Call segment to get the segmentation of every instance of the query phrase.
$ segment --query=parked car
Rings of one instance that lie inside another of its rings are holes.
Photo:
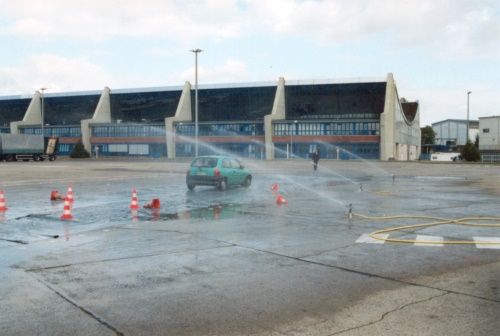
[[[216,186],[222,191],[226,189],[228,185],[241,185],[247,187],[251,186],[252,178],[251,173],[237,160],[231,157],[223,156],[201,156],[194,159],[187,170],[186,179],[186,183],[189,190],[193,190],[197,186]]]

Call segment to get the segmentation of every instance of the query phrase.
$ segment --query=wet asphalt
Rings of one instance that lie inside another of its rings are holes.
[[[185,184],[185,173],[190,160],[58,160],[54,162],[0,162],[0,184],[7,210],[0,213],[0,335],[428,335],[494,335],[500,327],[500,166],[488,164],[356,161],[321,161],[317,172],[308,160],[243,161],[254,175],[250,188],[232,187],[222,192],[212,187],[198,187],[189,192]],[[63,201],[49,201],[52,190],[66,196],[70,184],[75,200],[69,208],[72,219],[60,219],[66,209]],[[155,211],[144,207],[156,197],[161,201],[161,209]],[[135,188],[140,209],[133,211],[129,208]],[[276,204],[279,194],[288,204]]]

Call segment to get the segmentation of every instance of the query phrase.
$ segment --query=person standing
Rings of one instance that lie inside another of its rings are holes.
[[[318,149],[317,149],[313,152],[312,157],[312,158],[314,169],[315,172],[317,170],[317,166],[320,159],[318,151]]]

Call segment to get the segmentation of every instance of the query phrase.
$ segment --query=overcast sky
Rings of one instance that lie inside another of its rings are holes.
[[[0,96],[34,94],[38,88],[47,87],[46,93],[99,90],[107,86],[113,89],[165,86],[182,86],[187,80],[194,84],[195,56],[189,50],[199,48],[198,73],[199,84],[275,81],[281,76],[288,80],[381,77],[393,72],[400,97],[420,102],[421,126],[447,119],[467,119],[467,92],[472,91],[470,98],[470,120],[500,114],[500,0],[200,0],[152,0],[130,1],[106,0],[0,0]]]

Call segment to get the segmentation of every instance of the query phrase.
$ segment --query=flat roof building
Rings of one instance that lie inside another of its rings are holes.
[[[479,120],[469,120],[469,127],[467,127],[467,120],[457,119],[447,119],[432,124],[432,128],[436,134],[436,138],[437,144],[441,145],[445,145],[464,146],[468,139],[474,142],[479,130]]]
[[[479,149],[483,162],[500,162],[500,116],[491,116],[487,117],[479,117]]]
[[[186,81],[185,86],[129,89],[63,93],[36,92],[33,97],[18,96],[0,97],[0,132],[41,134],[43,100],[44,136],[59,136],[59,154],[68,154],[76,142],[82,141],[88,151],[102,156],[194,157],[197,145],[200,154],[228,153],[246,158],[263,159],[309,158],[310,153],[318,148],[322,159],[337,159],[416,160],[420,154],[420,130],[419,103],[400,99],[392,73],[382,78],[329,79],[287,81],[283,78],[273,82],[198,85],[198,116],[195,115],[195,93],[190,83]]]

